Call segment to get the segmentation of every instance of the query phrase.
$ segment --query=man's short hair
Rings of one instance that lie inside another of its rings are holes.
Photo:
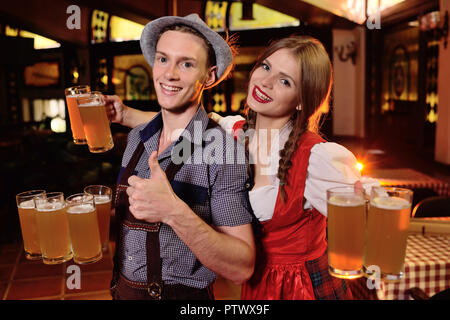
[[[189,26],[181,24],[174,24],[176,25],[171,25],[166,27],[162,29],[157,41],[157,43],[164,32],[169,31],[176,31],[188,33],[192,34],[202,39],[204,43],[205,47],[207,51],[207,66],[208,68],[216,65],[216,61],[214,49],[213,48],[209,41],[199,32],[195,29]]]

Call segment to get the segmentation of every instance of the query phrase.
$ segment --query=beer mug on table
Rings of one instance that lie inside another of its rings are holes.
[[[37,213],[36,218],[38,229],[43,262],[46,264],[57,264],[69,261],[72,257],[72,249],[66,212],[66,207],[63,192],[49,192],[51,193],[46,193],[44,197],[35,197],[34,199]]]
[[[100,185],[91,185],[84,188],[84,192],[94,196],[94,201],[97,212],[98,223],[99,229],[102,248],[103,251],[106,251],[108,246],[109,240],[110,223],[111,209],[112,193],[112,189],[106,186]]]
[[[66,200],[67,210],[67,216],[68,220],[73,252],[73,258],[76,263],[81,264],[95,263],[102,258],[102,253],[100,241],[100,236],[97,217],[97,212],[94,203],[94,196],[84,193],[80,193],[69,196]]]
[[[36,209],[34,199],[36,197],[41,197],[45,196],[45,190],[32,190],[17,194],[16,199],[22,235],[25,254],[25,257],[30,260],[41,260],[41,250],[40,245],[39,234],[36,219]]]
[[[110,128],[110,123],[108,119],[103,96],[100,92],[91,92],[91,93],[78,96],[76,100],[77,102],[83,124],[84,131],[86,136],[87,142],[90,152],[97,153],[105,152],[113,148],[114,146]]]
[[[404,262],[406,251],[407,240],[410,218],[413,192],[409,189],[392,187],[373,187],[371,192],[368,215],[367,229],[366,248],[364,260],[364,271],[368,276],[372,275],[370,266],[378,266],[383,280],[396,282],[401,279],[404,273]]]
[[[87,142],[80,113],[78,107],[77,103],[76,98],[83,94],[86,94],[90,92],[90,87],[86,85],[82,85],[80,86],[76,86],[65,89],[65,93],[68,110],[73,138],[74,144],[85,145]]]
[[[332,188],[327,190],[328,239],[328,262],[330,274],[338,278],[349,279],[359,278],[363,276],[364,235],[365,231],[366,209],[366,202],[363,190],[357,190],[352,186],[350,187],[340,187]]]

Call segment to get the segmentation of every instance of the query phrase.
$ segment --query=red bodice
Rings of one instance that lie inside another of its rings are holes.
[[[305,200],[304,197],[305,184],[310,153],[311,148],[316,144],[325,141],[317,135],[310,133],[305,133],[299,141],[299,145],[291,160],[292,166],[289,171],[285,188],[287,199],[283,202],[278,194],[273,216],[271,220],[263,223],[263,231],[262,244],[268,259],[273,261],[296,262],[317,259],[326,249],[326,217],[320,213],[315,209],[305,211],[303,208]]]

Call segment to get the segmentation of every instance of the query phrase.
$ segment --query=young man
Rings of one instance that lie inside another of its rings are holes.
[[[147,61],[152,67],[154,84],[161,110],[150,122],[139,125],[129,133],[127,146],[123,157],[116,198],[116,215],[119,222],[118,226],[114,272],[111,291],[114,299],[213,299],[211,287],[217,274],[238,283],[246,281],[253,273],[255,254],[250,209],[246,192],[247,174],[246,164],[228,164],[223,153],[223,164],[200,162],[175,164],[172,160],[173,151],[181,142],[203,151],[205,145],[185,138],[195,136],[199,127],[202,133],[212,126],[201,103],[202,92],[223,80],[231,70],[232,54],[227,43],[195,14],[184,17],[162,17],[147,24],[141,36],[141,49]],[[122,103],[116,98],[106,97],[107,104]],[[225,131],[215,128],[225,137]]]

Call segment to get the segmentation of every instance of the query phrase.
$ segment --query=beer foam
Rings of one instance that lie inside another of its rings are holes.
[[[371,205],[373,205],[379,208],[391,210],[397,210],[406,209],[410,208],[411,205],[409,201],[405,199],[398,197],[376,197],[371,200]]]
[[[68,213],[73,214],[80,214],[89,213],[93,211],[94,211],[94,207],[90,204],[81,204],[79,205],[69,206],[67,210]]]
[[[19,207],[23,209],[31,209],[35,208],[35,205],[33,200],[26,200],[28,201],[24,201],[20,203]]]
[[[86,98],[90,96],[90,93],[79,93],[77,94],[72,94],[67,97],[70,98],[75,98],[86,97]]]
[[[78,104],[79,107],[93,107],[104,106],[104,104],[100,102],[92,102],[88,103]]]
[[[110,202],[111,200],[110,196],[106,195],[96,195],[94,199],[95,199],[95,203],[97,204],[101,204]]]
[[[338,206],[349,206],[347,207],[353,206],[357,206],[364,205],[365,201],[361,197],[354,195],[348,194],[350,195],[337,195],[333,196],[328,199],[328,203]]]
[[[64,208],[64,203],[58,202],[44,202],[46,203],[42,203],[38,204],[38,211],[54,211],[59,210]]]

